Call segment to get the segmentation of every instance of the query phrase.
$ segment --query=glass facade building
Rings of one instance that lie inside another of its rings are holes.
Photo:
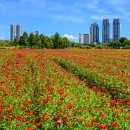
[[[90,32],[90,42],[93,43],[99,43],[99,28],[98,24],[94,23],[92,25],[91,23]]]
[[[120,38],[120,20],[118,19],[114,19],[113,22],[113,41],[119,40]]]
[[[110,41],[110,28],[109,19],[103,19],[102,30],[102,43],[109,43]]]

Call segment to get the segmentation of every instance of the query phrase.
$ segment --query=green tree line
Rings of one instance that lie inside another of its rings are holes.
[[[32,33],[28,34],[27,32],[24,32],[22,36],[21,36],[19,40],[16,40],[16,39],[12,41],[6,40],[0,41],[0,48],[9,47],[18,47],[18,46],[23,48],[44,48],[55,49],[60,48],[62,49],[71,47],[72,48],[89,48],[87,49],[95,48],[100,49],[104,48],[119,49],[130,49],[130,40],[125,37],[121,37],[119,40],[108,43],[104,43],[94,44],[93,43],[89,44],[83,44],[75,42],[71,42],[65,37],[61,37],[61,35],[57,33],[49,37],[42,34],[39,35],[37,32],[36,34]]]
[[[108,46],[109,47],[115,49],[122,49],[120,48],[126,49],[130,49],[130,40],[125,37],[121,37],[119,40],[111,42],[112,43],[107,44]]]
[[[17,42],[15,39],[15,43],[20,46],[23,47],[38,48],[50,48],[54,49],[61,48],[66,48],[70,47],[71,43],[66,37],[61,37],[61,35],[57,33],[56,33],[53,35],[49,37],[50,36],[46,36],[42,34],[39,35],[38,33],[34,34],[35,33],[30,33],[29,36],[27,32],[24,32],[23,34]]]

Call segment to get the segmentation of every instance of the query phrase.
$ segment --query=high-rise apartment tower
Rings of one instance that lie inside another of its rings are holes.
[[[16,32],[16,26],[13,24],[11,24],[10,27],[10,38],[11,42],[13,40],[15,40]]]
[[[79,43],[82,43],[82,35],[83,34],[79,33]]]
[[[83,41],[84,44],[90,44],[90,35],[88,34],[84,34]]]
[[[22,34],[22,25],[18,24],[17,26],[16,24],[16,39],[19,40]]]
[[[90,32],[90,42],[92,43],[96,43],[94,44],[99,43],[99,28],[98,24],[94,23],[92,25],[91,23]]]
[[[120,20],[118,19],[114,19],[113,22],[113,41],[119,40],[120,38]]]
[[[103,19],[102,30],[102,43],[109,43],[110,39],[110,28],[109,19]]]

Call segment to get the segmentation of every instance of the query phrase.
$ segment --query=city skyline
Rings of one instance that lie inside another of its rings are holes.
[[[83,36],[80,32],[79,35],[79,43],[87,44],[94,43],[108,43],[112,40],[113,41],[119,40],[120,38],[120,20],[119,18],[117,19],[113,19],[113,27],[112,25],[113,29],[112,31],[113,35],[113,37],[111,40],[110,35],[110,26],[111,26],[109,22],[109,19],[103,19],[102,24],[102,41],[98,40],[100,39],[99,34],[100,30],[101,30],[98,25],[99,24],[95,23],[91,24],[90,29],[90,34],[85,34],[84,32]],[[15,40],[15,39],[19,40],[21,35],[22,35],[22,25],[20,24],[16,24],[18,25],[11,24],[10,27],[10,40]],[[40,33],[37,31],[35,31],[35,33]],[[67,37],[66,35],[65,37]]]
[[[115,41],[120,39],[120,20],[119,18],[117,19],[113,19],[113,25],[111,25],[110,26],[109,19],[103,19],[102,24],[102,29],[100,28],[99,27],[97,23],[95,23],[91,24],[90,29],[90,34],[83,34],[81,37],[81,32],[79,38],[80,40],[82,36],[83,38],[83,42],[81,43],[86,44],[87,41],[87,45],[89,43],[108,43],[112,41]],[[99,34],[100,30],[103,30],[101,31],[102,33],[102,41],[98,40],[100,39]],[[110,31],[110,27],[112,26],[113,29]],[[111,31],[113,35],[112,34],[112,39],[110,35]],[[82,41],[81,39],[80,41]],[[89,41],[91,42],[88,42]]]
[[[78,41],[78,34],[80,33],[84,34],[85,33],[89,33],[89,27],[91,23],[96,22],[99,26],[101,29],[102,25],[102,19],[110,19],[110,24],[114,23],[113,22],[112,19],[120,18],[121,24],[121,34],[119,35],[124,36],[130,38],[129,23],[130,25],[130,11],[129,7],[130,3],[129,0],[119,0],[121,1],[115,0],[104,1],[102,0],[73,0],[69,1],[69,0],[64,1],[56,0],[16,0],[5,0],[1,0],[0,3],[0,10],[1,8],[0,17],[1,21],[0,22],[0,39],[10,39],[9,27],[10,23],[21,23],[24,28],[23,32],[26,31],[29,33],[33,32],[37,30],[41,33],[49,36],[54,34],[56,32],[60,33],[62,36],[66,36],[71,40]],[[100,41],[102,41],[102,33],[100,30]],[[110,33],[110,38],[112,38],[113,33]],[[110,27],[110,30],[112,30],[112,27]]]

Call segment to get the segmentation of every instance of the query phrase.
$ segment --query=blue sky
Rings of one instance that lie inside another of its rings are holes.
[[[23,30],[29,33],[35,31],[39,31],[39,33],[42,33],[49,36],[57,32],[64,36],[64,35],[71,39],[76,41],[78,38],[78,33],[89,33],[90,24],[95,22],[99,24],[100,30],[100,40],[101,42],[102,26],[101,28],[103,18],[108,18],[110,19],[111,27],[111,38],[112,36],[112,22],[113,18],[120,18],[121,24],[121,36],[125,36],[129,38],[130,38],[130,0],[0,0],[0,40],[3,39],[10,39],[10,24],[22,24]]]

